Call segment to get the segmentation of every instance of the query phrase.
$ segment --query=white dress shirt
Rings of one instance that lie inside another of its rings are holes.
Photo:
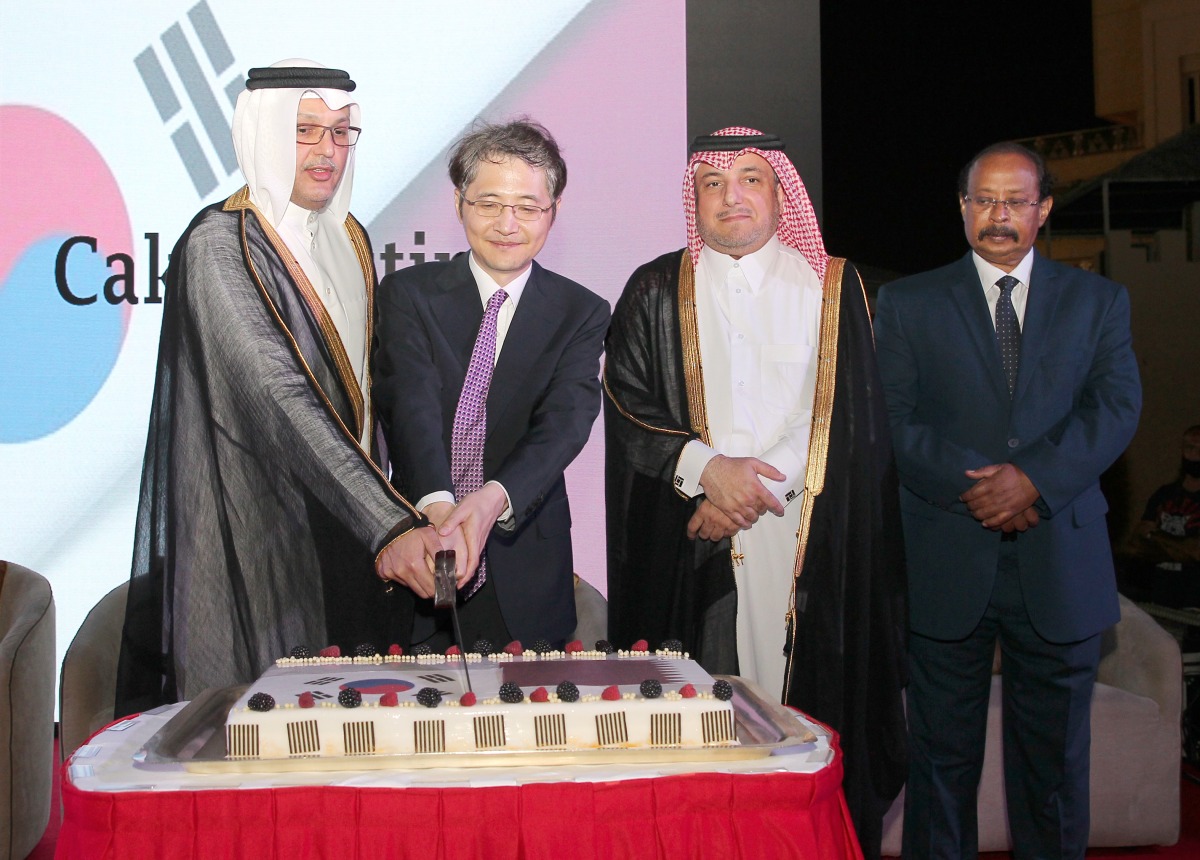
[[[1029,282],[1034,256],[1032,248],[1015,268],[1010,272],[1006,272],[987,262],[976,253],[972,251],[972,258],[980,279],[993,323],[995,326],[995,305],[1002,291],[995,283],[1006,275],[1010,275],[1018,280],[1018,284],[1012,288],[1011,298],[1020,328],[1024,330],[1024,315],[1028,296]]]
[[[496,351],[493,360],[493,368],[501,352],[516,309],[532,271],[532,263],[523,272],[503,287],[508,297],[502,304],[497,317]],[[471,252],[468,262],[478,290],[481,305],[485,309],[493,294],[502,287],[484,270],[478,265]],[[427,506],[439,502],[455,503],[453,489],[434,491],[422,497],[417,503],[418,510],[424,512]],[[505,493],[507,505],[498,518],[499,522],[509,519],[513,514],[511,502],[506,489],[498,481],[488,481],[487,484],[497,484]]]

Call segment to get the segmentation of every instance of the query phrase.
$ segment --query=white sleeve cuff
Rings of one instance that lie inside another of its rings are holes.
[[[673,481],[676,491],[689,499],[701,494],[703,490],[700,484],[700,478],[709,461],[721,453],[706,445],[698,440],[691,440],[685,446],[679,457]]]
[[[759,458],[773,466],[787,477],[784,481],[774,481],[759,475],[760,480],[770,493],[785,506],[802,495],[806,473],[806,457],[799,456],[788,438],[784,438],[763,452]]]
[[[505,495],[506,503],[505,509],[501,513],[497,520],[498,524],[504,522],[512,518],[514,513],[511,504],[511,498],[502,484],[497,481],[493,480],[485,483],[485,486],[491,484],[499,487]]]
[[[454,495],[450,492],[446,491],[435,491],[422,497],[416,504],[417,510],[423,513],[429,505],[440,502],[447,502],[453,506],[455,503]]]

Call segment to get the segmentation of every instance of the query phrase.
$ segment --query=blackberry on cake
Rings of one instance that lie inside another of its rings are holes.
[[[418,703],[428,708],[435,708],[440,704],[442,697],[441,692],[435,688],[429,687],[423,687],[417,694],[416,698]]]
[[[252,695],[247,703],[247,707],[253,711],[262,712],[267,712],[272,710],[276,705],[275,699],[267,693],[260,692]]]

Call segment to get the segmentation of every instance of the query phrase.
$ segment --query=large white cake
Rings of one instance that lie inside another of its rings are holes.
[[[468,697],[461,656],[322,657],[280,660],[246,691],[230,710],[225,727],[228,760],[358,756],[390,756],[539,751],[573,751],[638,748],[690,749],[734,746],[738,744],[728,682],[714,680],[698,664],[677,653],[622,652],[617,654],[557,652],[543,655],[466,655],[473,695]]]

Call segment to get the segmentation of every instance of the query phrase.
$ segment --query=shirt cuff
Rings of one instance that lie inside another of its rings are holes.
[[[511,504],[511,499],[507,491],[500,482],[494,480],[486,482],[484,486],[491,484],[499,487],[505,495],[506,502],[506,506],[497,519],[497,523],[502,523],[511,519],[514,514]]]
[[[784,506],[801,497],[804,489],[804,482],[806,475],[806,463],[795,451],[788,438],[784,438],[761,454],[759,458],[773,466],[787,477],[781,482],[758,476],[761,482]]]
[[[698,440],[691,440],[684,446],[678,461],[673,481],[676,491],[688,498],[692,498],[704,492],[700,484],[700,478],[707,464],[720,453]]]
[[[447,502],[454,506],[455,500],[453,493],[446,491],[436,491],[423,496],[416,504],[417,510],[423,513],[429,505],[440,502]]]

